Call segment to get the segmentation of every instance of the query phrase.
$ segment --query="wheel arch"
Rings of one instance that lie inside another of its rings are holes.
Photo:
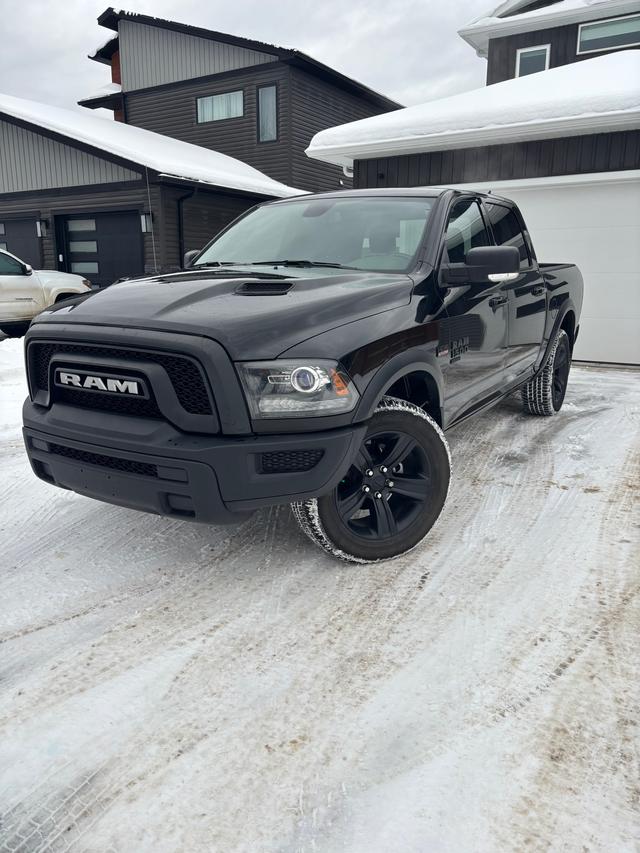
[[[367,419],[372,416],[382,398],[389,395],[418,405],[431,416],[441,428],[443,420],[442,406],[444,397],[442,375],[438,367],[423,360],[417,360],[413,356],[394,360],[384,366],[375,374],[363,394],[356,412],[356,419]],[[401,389],[404,384],[406,392]]]

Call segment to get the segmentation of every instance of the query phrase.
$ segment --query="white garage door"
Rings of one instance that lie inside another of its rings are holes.
[[[517,202],[529,227],[538,258],[543,262],[571,262],[579,265],[585,281],[585,294],[575,359],[640,365],[640,171],[519,181],[498,182],[475,188],[492,190]]]

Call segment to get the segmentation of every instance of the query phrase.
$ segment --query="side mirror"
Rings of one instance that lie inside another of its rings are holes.
[[[190,250],[185,253],[183,261],[183,268],[188,269],[192,264],[194,259],[200,254],[200,250]]]
[[[29,276],[33,274],[33,269],[30,265],[25,263],[24,265],[23,263],[23,274],[27,276]]]
[[[506,282],[515,280],[519,276],[520,260],[519,250],[513,246],[489,246],[470,249],[466,254],[464,263],[449,264],[442,267],[442,279],[445,284],[450,287],[462,286],[470,284],[482,284]]]

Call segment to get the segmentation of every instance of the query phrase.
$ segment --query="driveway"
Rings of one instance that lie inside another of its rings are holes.
[[[396,561],[361,568],[335,562],[300,535],[286,506],[259,513],[240,527],[204,527],[116,508],[47,486],[31,475],[20,439],[20,404],[25,394],[20,341],[0,344],[0,850],[184,853],[319,853],[495,853],[499,851],[634,851],[640,840],[639,725],[640,533],[637,509],[640,384],[638,371],[574,366],[564,410],[552,419],[525,417],[514,399],[449,433],[455,471],[443,516],[421,548]]]

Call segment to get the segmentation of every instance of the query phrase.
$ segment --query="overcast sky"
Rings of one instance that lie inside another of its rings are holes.
[[[287,0],[143,0],[127,0],[129,10],[251,38],[298,49],[408,106],[484,85],[486,64],[457,34],[457,30],[493,5],[481,0]],[[107,67],[88,60],[87,55],[106,40],[110,32],[98,26],[95,18],[106,8],[106,3],[89,0],[24,0],[20,3],[0,0],[2,47],[0,51],[0,86],[5,93],[67,107],[111,81]]]

